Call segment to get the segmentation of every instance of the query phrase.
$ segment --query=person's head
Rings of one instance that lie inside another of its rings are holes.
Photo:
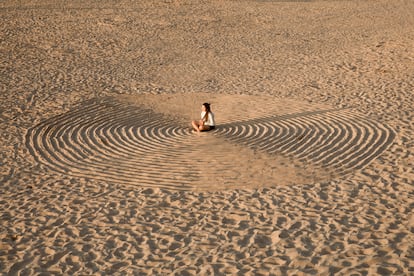
[[[210,106],[210,104],[208,103],[203,103],[202,108],[202,110],[206,112],[207,113],[211,111]]]

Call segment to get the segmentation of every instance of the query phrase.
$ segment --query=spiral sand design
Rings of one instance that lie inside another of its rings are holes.
[[[182,190],[201,189],[211,189],[211,181],[200,181],[206,171],[206,165],[202,160],[211,160],[217,173],[223,172],[221,188],[237,186],[241,178],[226,176],[226,172],[235,168],[230,157],[221,163],[221,157],[233,154],[244,155],[239,151],[241,146],[271,156],[282,155],[330,172],[330,175],[343,175],[362,168],[374,159],[389,146],[395,136],[391,128],[348,110],[322,110],[256,118],[224,123],[218,126],[216,130],[198,137],[186,127],[164,115],[147,108],[134,106],[110,97],[106,99],[95,99],[85,103],[79,108],[49,119],[30,129],[26,137],[26,144],[37,161],[57,172],[80,177],[85,177],[117,183]],[[204,151],[201,157],[195,150],[199,148],[210,148],[215,149]],[[240,148],[233,148],[229,145],[236,145]]]

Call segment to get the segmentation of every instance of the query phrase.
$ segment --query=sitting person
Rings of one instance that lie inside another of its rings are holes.
[[[193,129],[197,131],[197,132],[213,130],[215,127],[214,115],[211,111],[210,105],[209,103],[205,103],[202,105],[201,120],[194,120],[192,121],[192,125]]]

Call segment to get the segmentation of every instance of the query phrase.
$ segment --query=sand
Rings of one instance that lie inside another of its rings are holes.
[[[410,1],[204,1],[200,3],[180,1],[135,2],[57,1],[22,1],[1,1],[0,48],[0,274],[20,275],[35,274],[250,275],[408,275],[414,274],[414,142],[414,76],[414,4]],[[201,102],[211,102],[218,126],[213,132],[197,134],[189,130],[189,121],[199,118]]]

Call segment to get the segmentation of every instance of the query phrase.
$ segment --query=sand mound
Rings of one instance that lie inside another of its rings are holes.
[[[231,96],[231,104],[227,95],[212,98],[218,118],[218,126],[215,131],[199,134],[193,133],[188,126],[190,119],[187,113],[200,105],[190,105],[197,98],[207,98],[208,95],[193,95],[177,94],[173,96],[112,97],[87,101],[74,110],[47,120],[30,129],[26,136],[26,144],[38,161],[55,171],[73,176],[141,186],[186,190],[211,190],[269,185],[305,184],[328,180],[362,168],[385,150],[393,140],[394,132],[388,127],[349,110],[341,110],[285,100],[276,100],[268,97],[248,96]]]

